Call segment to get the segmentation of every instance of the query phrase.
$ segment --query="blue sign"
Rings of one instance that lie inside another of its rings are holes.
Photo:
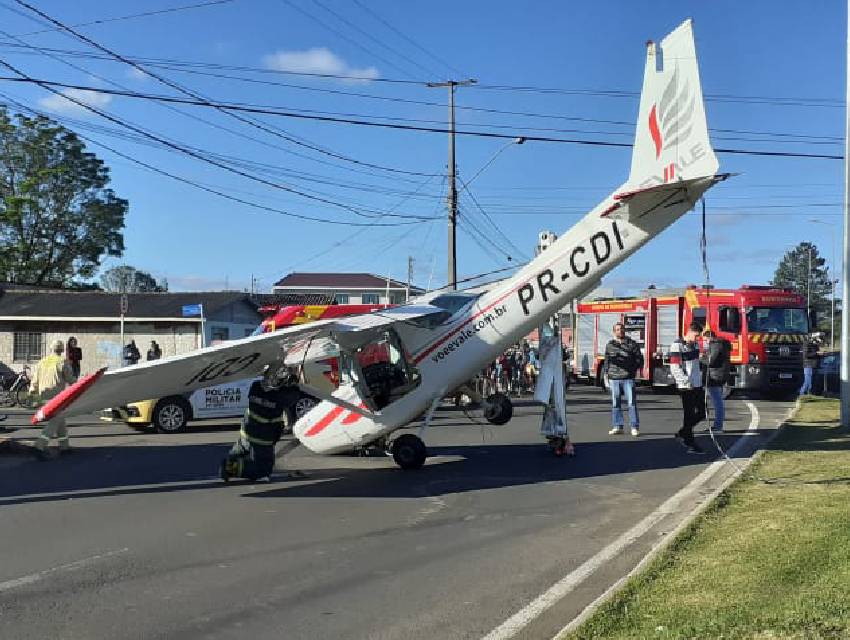
[[[202,304],[194,304],[190,305],[182,305],[182,316],[185,317],[203,316],[203,311]]]

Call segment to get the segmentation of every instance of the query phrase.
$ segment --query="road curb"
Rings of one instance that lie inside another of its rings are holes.
[[[801,403],[799,397],[781,423],[753,454],[740,464],[734,464],[732,473],[725,479],[701,501],[697,503],[689,514],[673,529],[661,537],[645,556],[624,576],[619,579],[588,605],[553,636],[553,640],[558,640],[567,634],[573,632],[595,613],[599,607],[621,591],[628,581],[643,570],[661,553],[666,550],[679,535],[714,504],[718,496],[741,477],[750,467],[764,455],[766,448],[783,430],[800,409]],[[707,477],[706,483],[712,479]]]

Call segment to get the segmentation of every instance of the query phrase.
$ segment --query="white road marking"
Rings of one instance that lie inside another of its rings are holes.
[[[515,614],[485,636],[482,640],[506,640],[515,636],[530,623],[574,590],[603,565],[619,555],[667,516],[675,514],[686,500],[692,500],[706,482],[727,463],[721,458],[712,463],[689,483],[628,531],[568,574]],[[750,409],[752,417],[748,431],[758,428],[759,413],[753,404]],[[744,445],[745,439],[739,438],[727,453],[731,457],[735,456]]]
[[[756,431],[760,422],[760,415],[758,410],[754,403],[747,401],[745,403],[749,410],[751,414],[751,418],[750,423],[748,427],[748,434],[746,435],[751,435],[752,432]]]
[[[123,548],[116,550],[107,552],[89,557],[69,563],[0,583],[0,592],[7,591],[19,587],[37,582],[55,573],[72,571],[80,569],[99,561],[127,552],[129,548]]]

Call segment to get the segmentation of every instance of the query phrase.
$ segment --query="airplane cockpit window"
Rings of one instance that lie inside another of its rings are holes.
[[[449,294],[442,294],[430,300],[429,304],[443,309],[449,312],[453,315],[458,311],[462,309],[478,298],[481,294],[464,294],[453,293]]]
[[[420,375],[396,333],[392,331],[384,331],[375,339],[360,347],[346,359],[347,378],[351,382],[360,386],[361,395],[378,410],[390,404],[418,386],[420,379]]]

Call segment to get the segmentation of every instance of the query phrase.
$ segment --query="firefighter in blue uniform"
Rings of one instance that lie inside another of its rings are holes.
[[[275,446],[282,434],[285,418],[291,411],[300,395],[296,377],[286,368],[267,367],[262,378],[252,384],[249,391],[248,404],[243,420],[239,438],[220,465],[220,476],[225,482],[232,478],[242,478],[265,481],[269,481],[275,462]]]

